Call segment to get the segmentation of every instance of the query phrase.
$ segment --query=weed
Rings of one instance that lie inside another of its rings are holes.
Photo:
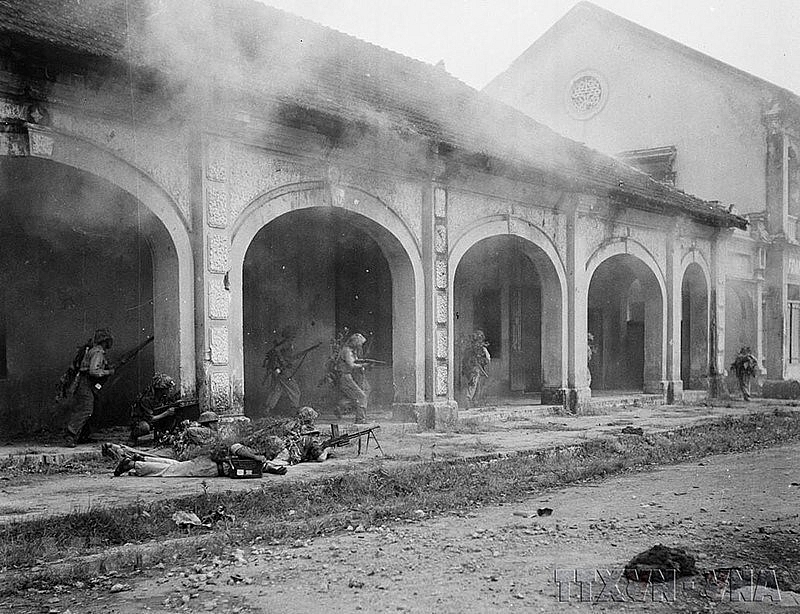
[[[247,491],[211,493],[205,484],[202,494],[116,508],[101,508],[78,511],[58,517],[13,523],[0,528],[0,567],[23,570],[46,562],[94,553],[113,546],[179,537],[183,534],[171,519],[176,510],[193,510],[200,518],[222,505],[238,519],[235,527],[226,527],[225,537],[231,544],[242,543],[258,535],[265,539],[307,539],[316,535],[346,530],[347,525],[370,525],[399,518],[412,518],[415,509],[438,513],[518,499],[545,488],[583,481],[654,465],[676,463],[713,454],[740,452],[800,439],[800,413],[784,411],[721,419],[716,422],[637,437],[594,439],[570,446],[538,450],[493,460],[455,459],[375,466],[366,470],[355,470],[310,481],[263,484],[261,488]]]

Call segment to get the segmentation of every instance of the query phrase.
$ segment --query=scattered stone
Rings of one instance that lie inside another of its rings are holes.
[[[112,593],[117,593],[125,591],[131,590],[131,586],[126,584],[119,583],[113,584],[110,589],[111,594]]]
[[[192,512],[188,512],[181,510],[179,510],[172,515],[172,519],[179,527],[188,526],[204,526],[202,522],[198,516]]]

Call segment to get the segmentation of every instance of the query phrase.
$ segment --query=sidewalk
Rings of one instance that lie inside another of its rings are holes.
[[[793,406],[791,402],[768,400],[750,403],[730,402],[729,406],[663,406],[651,405],[619,407],[603,410],[607,413],[585,416],[563,416],[552,414],[552,408],[540,406],[508,406],[483,410],[477,409],[460,412],[459,426],[452,432],[419,432],[415,424],[389,422],[387,416],[376,416],[373,423],[382,426],[377,433],[384,455],[372,446],[358,457],[356,445],[335,449],[335,456],[324,463],[308,463],[291,467],[287,476],[265,475],[261,480],[237,480],[225,479],[112,477],[113,463],[101,457],[98,444],[71,449],[57,446],[0,446],[0,463],[12,456],[15,464],[45,462],[61,464],[71,460],[73,467],[85,462],[84,473],[59,473],[47,475],[11,469],[0,471],[0,524],[104,506],[115,506],[202,493],[205,484],[209,492],[268,488],[273,481],[304,480],[370,467],[382,463],[408,462],[463,458],[494,458],[521,452],[580,443],[593,438],[614,437],[626,426],[641,427],[645,432],[662,431],[704,423],[722,418]],[[339,424],[342,431],[355,431],[355,424]],[[329,428],[324,416],[317,422],[323,432]]]

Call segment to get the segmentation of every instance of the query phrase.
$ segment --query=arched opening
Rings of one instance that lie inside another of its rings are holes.
[[[63,418],[54,403],[55,384],[81,344],[99,327],[109,327],[116,338],[111,360],[152,334],[157,340],[122,369],[100,398],[102,404],[93,419],[98,426],[127,424],[130,403],[158,369],[170,373],[177,381],[180,377],[178,267],[176,249],[164,225],[147,207],[111,182],[76,168],[44,159],[4,157],[0,159],[0,263],[0,284],[4,289],[0,314],[6,334],[0,336],[6,369],[0,371],[0,405],[3,426],[27,433],[42,427],[52,429],[60,427]]]
[[[561,287],[554,264],[542,249],[530,241],[514,235],[500,235],[482,239],[471,246],[459,260],[454,277],[454,346],[456,398],[463,406],[478,405],[488,400],[498,400],[524,396],[530,401],[530,394],[537,398],[543,391],[563,388],[561,363],[562,349],[562,304]],[[492,361],[481,376],[477,397],[471,400],[467,398],[467,389],[470,337],[478,329],[484,333]]]
[[[369,408],[414,400],[416,324],[413,279],[410,260],[399,242],[388,230],[362,215],[339,208],[310,207],[288,212],[271,221],[257,232],[245,252],[242,273],[242,316],[245,406],[246,415],[256,418],[266,415],[269,383],[265,377],[264,356],[285,326],[296,327],[295,348],[299,351],[320,342],[318,349],[310,351],[293,376],[301,391],[300,403],[325,411],[333,408],[330,388],[321,384],[331,340],[346,327],[351,332],[360,332],[366,337],[365,356],[386,363],[372,367],[366,375],[370,386]],[[270,413],[283,413],[292,407],[285,395]]]
[[[663,368],[663,306],[662,293],[655,274],[641,259],[629,254],[616,254],[603,261],[595,270],[591,279],[588,298],[589,366],[592,390],[645,391],[656,391],[661,384]]]
[[[706,389],[708,384],[709,338],[708,290],[706,278],[701,267],[696,263],[691,263],[686,270],[682,281],[681,300],[681,376],[684,390],[694,389],[699,390]]]

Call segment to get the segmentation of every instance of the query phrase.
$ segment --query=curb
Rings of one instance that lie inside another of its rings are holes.
[[[100,450],[91,449],[89,450],[74,452],[35,453],[9,454],[0,461],[3,467],[12,468],[37,468],[43,466],[60,466],[73,461],[90,461],[102,459]]]

